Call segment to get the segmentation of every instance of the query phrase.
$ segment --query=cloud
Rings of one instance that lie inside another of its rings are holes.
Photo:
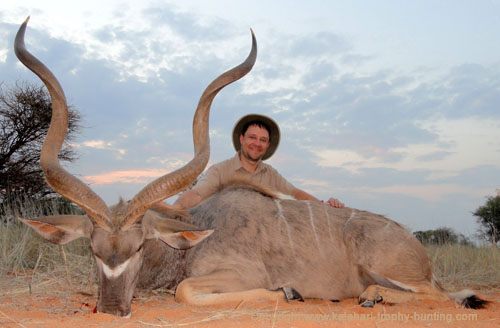
[[[207,41],[214,42],[223,41],[235,31],[230,22],[221,18],[213,19],[209,19],[190,12],[184,12],[179,10],[174,6],[170,4],[167,4],[161,7],[152,7],[144,9],[142,13],[147,20],[152,22],[155,26],[164,25],[167,21],[173,33],[179,35],[188,40]]]
[[[447,172],[444,174],[457,174],[462,170],[483,165],[492,165],[500,168],[500,120],[495,120],[479,118],[472,118],[453,120],[447,120],[440,117],[433,120],[417,122],[415,124],[437,136],[436,140],[430,143],[421,143],[411,144],[404,147],[398,147],[390,148],[387,152],[399,155],[401,159],[387,162],[383,156],[370,156],[359,151],[311,148],[311,152],[317,157],[316,164],[322,167],[334,167],[341,168],[355,174],[362,173],[362,169],[375,168],[388,168],[403,171],[426,170],[438,177],[440,172]]]
[[[118,183],[148,183],[152,180],[171,172],[169,170],[155,169],[149,169],[145,170],[127,170],[113,171],[97,175],[92,175],[84,176],[83,179],[86,183],[93,185],[111,184]]]
[[[10,31],[12,27],[8,24],[6,24],[0,21],[0,64],[5,64],[7,59],[7,55],[9,51],[9,47],[11,47],[11,44],[9,43],[10,39],[8,36]],[[4,17],[0,16],[0,20]]]
[[[101,140],[93,140],[91,141],[87,141],[83,142],[83,144],[84,146],[98,149],[105,149],[110,148],[110,147],[112,144],[108,142],[105,142]]]
[[[318,143],[324,144],[328,150],[341,148],[367,156],[366,149],[379,149],[384,155],[392,158],[399,157],[405,152],[393,151],[418,144],[434,145],[440,136],[432,129],[427,129],[416,122],[432,121],[436,119],[456,121],[460,119],[477,118],[486,121],[492,119],[496,121],[500,112],[496,104],[500,103],[500,91],[499,66],[492,65],[491,70],[481,65],[464,65],[456,67],[442,76],[429,78],[425,72],[420,71],[413,75],[403,75],[387,70],[381,70],[367,76],[359,75],[354,67],[351,72],[335,71],[336,65],[320,61],[315,64],[308,65],[309,72],[305,74],[297,71],[290,75],[290,82],[299,87],[279,92],[262,93],[262,103],[267,102],[268,108],[272,108],[283,129],[293,131],[292,135],[293,141],[302,146],[316,147]],[[448,157],[448,149],[435,146],[423,155],[422,160],[437,156]]]
[[[373,194],[386,194],[403,195],[431,202],[439,202],[450,196],[452,194],[463,194],[469,197],[482,197],[490,191],[488,189],[474,188],[476,189],[465,188],[458,184],[424,184],[420,185],[395,185],[377,188],[363,187],[365,188],[353,189],[357,192],[365,194],[371,194],[373,198]]]
[[[184,154],[174,154],[169,158],[164,158],[156,156],[151,157],[145,160],[146,163],[152,164],[155,166],[168,167],[169,172],[170,171],[175,169],[183,167],[193,156],[192,154],[182,153]]]
[[[120,155],[124,155],[128,152],[127,151],[126,149],[117,148],[114,146],[114,142],[106,142],[102,140],[88,140],[90,141],[86,141],[82,142],[82,145],[86,147],[105,150],[110,150],[114,152],[116,152]]]
[[[305,179],[297,178],[293,180],[296,181],[302,185],[303,186],[326,187],[329,186],[328,182],[320,180]]]
[[[291,57],[316,57],[326,55],[330,57],[337,54],[345,52],[351,48],[350,44],[342,37],[334,33],[326,31],[322,31],[317,33],[296,39],[291,42],[288,55]]]
[[[8,51],[7,49],[0,49],[0,62],[1,62],[5,63],[7,59],[7,55]]]
[[[416,158],[419,161],[432,161],[443,160],[448,157],[452,155],[453,155],[453,153],[448,151],[435,151],[437,152],[429,153],[428,153]]]

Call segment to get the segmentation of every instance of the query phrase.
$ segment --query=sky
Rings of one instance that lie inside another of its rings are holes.
[[[236,121],[250,112],[272,116],[280,125],[282,137],[278,151],[268,162],[293,184],[321,199],[336,197],[348,206],[385,215],[414,231],[449,227],[470,237],[479,228],[472,213],[500,188],[500,45],[498,41],[500,1],[477,0],[407,1],[225,1],[84,1],[3,1],[0,5],[0,81],[7,85],[26,80],[39,83],[36,77],[19,63],[13,52],[13,37],[26,16],[31,16],[25,39],[27,48],[50,68],[62,85],[69,103],[83,115],[83,128],[73,144],[80,158],[66,168],[87,183],[110,205],[122,197],[129,200],[150,181],[187,163],[193,156],[191,128],[194,111],[204,88],[221,73],[243,61],[251,48],[250,27],[255,32],[258,46],[257,62],[249,74],[221,91],[213,103],[210,118],[211,156],[209,165],[234,156],[230,133]]]

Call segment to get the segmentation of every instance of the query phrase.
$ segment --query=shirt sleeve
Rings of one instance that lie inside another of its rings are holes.
[[[279,174],[274,168],[270,167],[268,167],[269,171],[270,185],[271,188],[288,195],[292,195],[296,189],[296,187]]]
[[[219,189],[221,184],[220,173],[217,167],[214,165],[207,170],[205,174],[197,183],[192,189],[197,192],[200,196],[202,200],[206,199],[206,198],[215,193]]]

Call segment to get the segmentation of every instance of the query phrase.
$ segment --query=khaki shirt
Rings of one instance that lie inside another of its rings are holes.
[[[284,178],[271,166],[260,161],[254,173],[251,173],[240,163],[239,152],[234,157],[219,163],[213,165],[207,170],[205,176],[192,188],[204,199],[219,190],[221,186],[235,179],[245,179],[257,184],[265,186],[271,189],[288,195],[292,195],[296,188]]]

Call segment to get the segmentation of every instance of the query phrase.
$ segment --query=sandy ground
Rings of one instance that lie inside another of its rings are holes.
[[[0,327],[159,327],[329,327],[500,327],[500,290],[484,290],[479,294],[492,302],[487,309],[477,310],[463,309],[451,302],[443,302],[431,301],[393,305],[378,304],[372,309],[361,308],[354,298],[335,303],[321,300],[307,300],[303,302],[245,302],[208,307],[197,307],[176,303],[172,295],[165,292],[149,293],[135,297],[132,306],[132,317],[128,319],[115,317],[107,314],[94,313],[96,302],[96,286],[77,286],[65,279],[42,279],[34,282],[30,276],[8,274],[0,276]]]

